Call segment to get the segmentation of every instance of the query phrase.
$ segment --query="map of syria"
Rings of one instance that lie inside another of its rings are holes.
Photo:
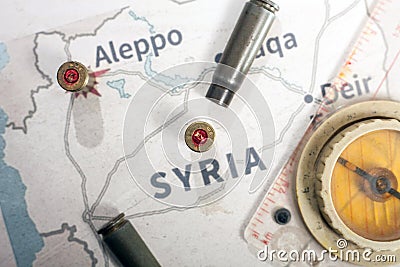
[[[244,177],[232,191],[219,201],[203,207],[179,207],[167,205],[155,200],[136,184],[127,167],[123,149],[123,130],[125,121],[125,115],[129,105],[146,82],[168,95],[168,103],[185,103],[185,93],[176,86],[191,80],[185,75],[167,75],[163,71],[172,67],[193,62],[217,62],[243,5],[242,1],[224,1],[198,0],[188,1],[150,0],[146,5],[134,0],[130,6],[117,8],[109,13],[85,19],[81,21],[0,44],[0,81],[3,86],[0,92],[0,204],[1,210],[0,225],[5,237],[0,246],[0,259],[8,266],[57,266],[61,264],[81,266],[115,266],[95,231],[116,213],[124,212],[163,266],[189,266],[194,262],[200,265],[255,265],[259,264],[243,239],[243,229],[251,211],[265,192],[261,190],[249,194],[252,175]],[[360,26],[367,16],[371,1],[316,0],[307,2],[281,1],[279,14],[248,75],[264,97],[274,118],[275,138],[248,151],[271,154],[275,157],[267,178],[274,176],[295,147],[343,60]],[[61,89],[56,82],[56,72],[60,65],[69,59],[84,63],[91,71],[105,71],[96,81],[97,94],[77,97]],[[378,82],[370,74],[384,72],[384,56],[373,57],[375,63],[350,81],[353,90],[336,96],[335,101],[369,95]],[[143,136],[131,136],[143,145],[135,155],[142,155],[144,147],[158,153],[156,145],[162,136],[160,131],[147,139]],[[169,171],[168,177],[173,175],[167,162],[159,160],[156,169]],[[377,47],[385,52],[385,34]],[[203,69],[204,76],[210,78],[213,69]],[[220,240],[225,240],[224,247],[214,239],[217,232]],[[138,119],[143,119],[146,114],[138,114]],[[163,125],[151,125],[162,129]],[[243,165],[243,159],[236,164]]]

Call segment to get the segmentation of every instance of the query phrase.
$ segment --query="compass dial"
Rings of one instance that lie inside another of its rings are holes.
[[[393,245],[390,241],[400,240],[400,200],[396,194],[398,188],[400,173],[400,155],[397,151],[400,144],[400,122],[396,120],[371,119],[354,124],[346,128],[336,135],[322,150],[319,170],[317,177],[320,182],[316,188],[319,195],[319,206],[326,220],[330,222],[333,228],[346,238],[364,247],[379,249],[386,246],[390,249]]]
[[[400,149],[400,103],[389,101],[367,101],[343,108],[333,114],[318,127],[308,141],[301,155],[298,167],[296,181],[296,188],[299,207],[305,223],[312,234],[321,245],[327,249],[332,248],[338,248],[344,254],[357,250],[361,253],[367,249],[372,249],[372,257],[390,255],[400,256]],[[357,264],[366,265],[374,265],[365,259],[360,261],[350,261]],[[345,247],[339,247],[338,242],[344,238],[347,242]]]

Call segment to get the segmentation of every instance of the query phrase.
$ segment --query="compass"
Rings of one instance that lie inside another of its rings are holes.
[[[298,203],[304,220],[311,233],[326,248],[339,248],[345,251],[356,250],[362,252],[369,248],[375,255],[400,255],[400,156],[398,148],[400,144],[400,103],[388,101],[366,101],[339,110],[322,123],[309,140],[304,149],[299,163],[297,175],[297,191]],[[338,240],[347,240],[346,247],[338,247]],[[360,259],[359,264],[369,264]]]

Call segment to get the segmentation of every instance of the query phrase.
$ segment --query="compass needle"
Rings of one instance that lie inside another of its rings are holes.
[[[369,181],[370,182],[372,187],[377,186],[376,190],[377,192],[382,194],[384,193],[388,193],[393,196],[399,199],[400,199],[400,192],[393,188],[388,185],[392,185],[391,184],[388,178],[382,177],[375,177],[369,174],[369,173],[357,166],[352,163],[341,157],[339,157],[337,161],[339,163],[348,169]]]
[[[342,165],[353,172],[366,179],[371,183],[375,182],[376,178],[376,177],[373,176],[369,174],[369,173],[357,166],[352,163],[341,157],[339,157],[337,161]]]
[[[390,194],[399,199],[400,199],[400,192],[392,188],[389,188],[391,189],[387,192]]]

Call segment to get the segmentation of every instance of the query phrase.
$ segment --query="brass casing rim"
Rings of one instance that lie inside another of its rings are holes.
[[[86,87],[89,81],[89,74],[88,70],[82,63],[74,61],[68,61],[70,62],[66,62],[61,65],[57,72],[57,80],[59,84],[63,89],[67,91],[74,92],[79,91]],[[79,75],[78,81],[72,84],[70,84],[64,81],[64,76],[65,72],[70,69],[73,69],[77,71]]]
[[[185,131],[185,142],[188,147],[193,151],[199,153],[208,151],[212,146],[214,142],[215,138],[215,131],[211,125],[203,121],[195,121],[189,125]],[[205,143],[199,146],[195,145],[192,140],[192,136],[195,130],[198,130],[196,129],[201,129],[207,132],[208,136],[208,137]]]

